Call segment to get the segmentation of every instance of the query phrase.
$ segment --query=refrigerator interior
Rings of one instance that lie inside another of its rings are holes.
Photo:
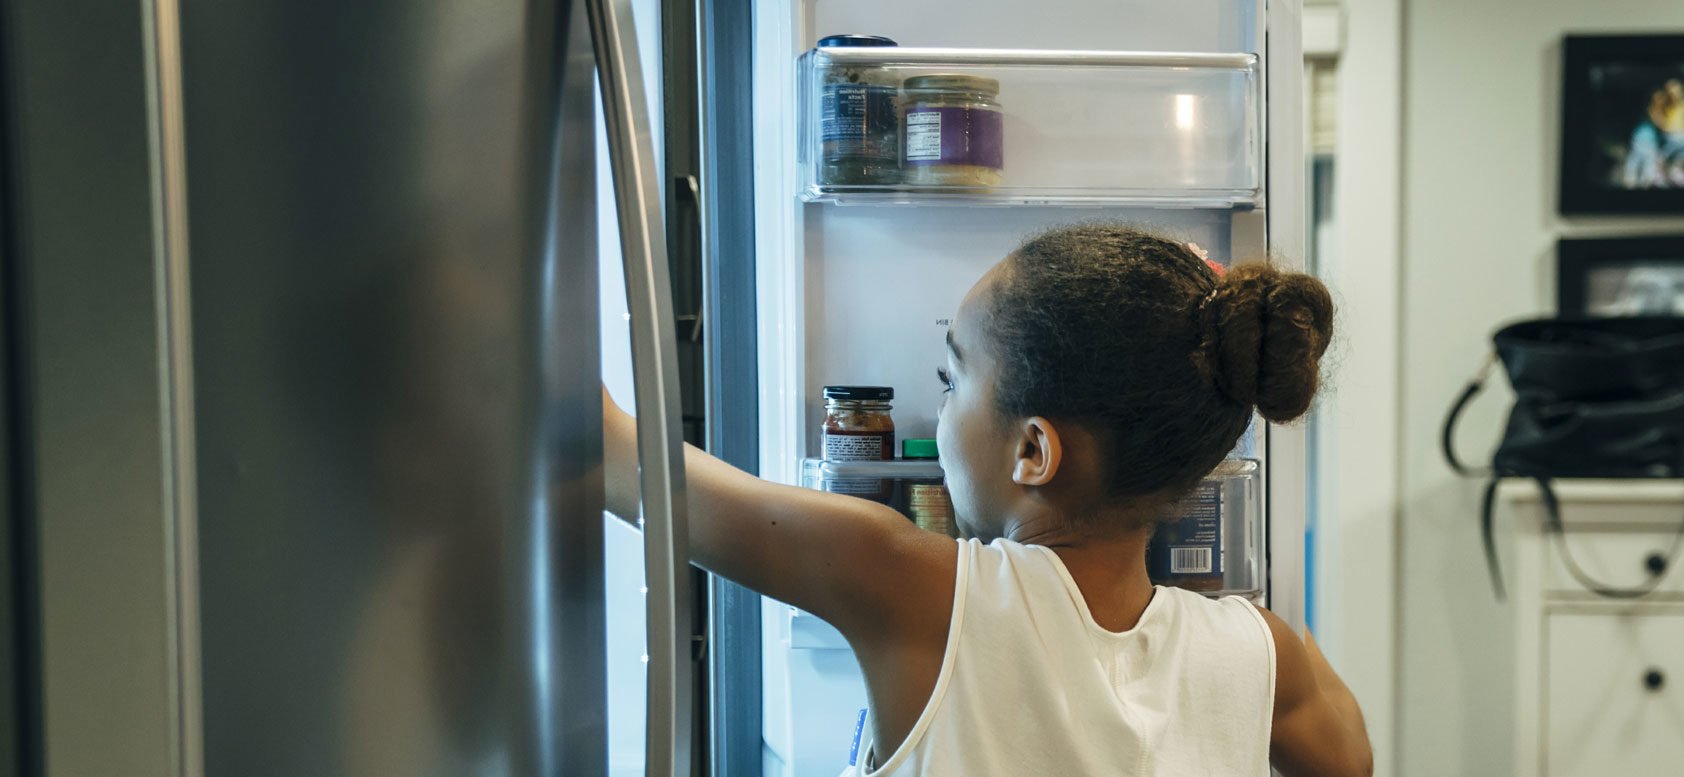
[[[1109,133],[1096,123],[1122,121],[1100,110],[1073,110],[1094,95],[1077,72],[1062,95],[1056,71],[1039,70],[1019,83],[1012,72],[986,73],[998,79],[1005,118],[1006,186],[984,197],[926,198],[915,191],[849,205],[844,197],[813,203],[814,179],[802,165],[804,129],[800,58],[827,34],[885,35],[905,47],[1254,54],[1266,62],[1263,0],[1058,0],[1029,4],[1005,0],[978,0],[961,6],[881,0],[787,0],[758,7],[754,25],[755,73],[756,220],[758,227],[761,473],[777,481],[799,483],[803,458],[817,456],[825,384],[894,386],[894,418],[899,439],[933,437],[947,323],[968,288],[1028,235],[1053,226],[1094,219],[1127,221],[1197,242],[1219,261],[1263,259],[1271,248],[1263,197],[1239,207],[1177,200],[1175,158],[1126,141],[1127,130]],[[770,599],[763,601],[764,774],[768,777],[830,777],[847,765],[865,695],[857,663],[838,632],[813,617]],[[1110,168],[1152,172],[1159,184],[1151,197],[1100,192],[1117,184],[1080,178],[1082,157],[1111,162]],[[1035,192],[1013,197],[1009,184],[1050,168],[1074,171],[1060,192],[1093,186],[1094,196],[1038,199]],[[1130,83],[1161,92],[1173,72],[1144,72],[1132,83],[1127,73],[1106,83],[1119,103],[1158,98],[1129,92]],[[1243,446],[1270,469],[1268,444],[1254,437]],[[1251,109],[1258,124],[1273,122],[1259,91]],[[1278,557],[1272,575],[1297,574],[1295,562]],[[1185,107],[1205,95],[1160,95]],[[1278,484],[1302,474],[1270,471],[1267,482]],[[1259,184],[1266,166],[1257,148]]]

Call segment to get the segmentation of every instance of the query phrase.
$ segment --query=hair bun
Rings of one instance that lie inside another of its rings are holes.
[[[1254,406],[1265,419],[1283,424],[1307,413],[1319,385],[1319,361],[1331,341],[1334,305],[1329,291],[1319,280],[1304,274],[1283,272],[1263,262],[1240,264],[1218,280],[1215,289],[1201,302],[1198,313],[1202,341],[1194,359],[1202,371],[1226,397],[1240,404]]]

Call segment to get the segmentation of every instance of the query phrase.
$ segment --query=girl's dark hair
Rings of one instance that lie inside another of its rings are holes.
[[[1325,285],[1310,276],[1280,271],[1264,263],[1243,264],[1220,276],[1185,244],[1129,227],[1095,224],[1056,229],[1031,239],[1010,257],[994,292],[988,324],[1002,371],[997,389],[999,409],[1013,417],[1039,416],[1079,422],[1095,432],[1107,457],[1103,465],[1114,495],[1173,500],[1188,492],[1232,450],[1256,411],[1269,421],[1288,422],[1307,413],[1319,383],[1319,362],[1332,336],[1333,302]]]

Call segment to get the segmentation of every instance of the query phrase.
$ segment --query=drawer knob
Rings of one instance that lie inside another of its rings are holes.
[[[1656,552],[1647,556],[1645,560],[1645,567],[1650,574],[1654,576],[1659,576],[1665,573],[1667,568],[1667,558],[1660,553]]]
[[[1650,668],[1645,673],[1643,679],[1644,687],[1651,692],[1658,691],[1664,686],[1665,680],[1665,676],[1663,672],[1656,668]]]

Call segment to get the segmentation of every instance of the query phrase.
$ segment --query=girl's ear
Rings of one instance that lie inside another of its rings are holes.
[[[1024,420],[1021,430],[1018,457],[1013,469],[1013,480],[1016,484],[1026,486],[1047,486],[1057,473],[1062,459],[1062,445],[1058,432],[1050,421],[1042,417],[1037,416]]]

